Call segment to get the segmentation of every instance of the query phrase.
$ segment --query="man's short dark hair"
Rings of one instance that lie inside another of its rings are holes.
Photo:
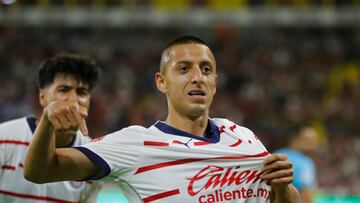
[[[60,73],[62,74],[74,76],[76,80],[83,82],[89,85],[89,88],[92,89],[97,83],[100,76],[101,72],[100,68],[94,60],[86,56],[76,54],[62,53],[52,58],[45,60],[38,70],[38,82],[39,88],[43,88],[52,83],[56,75]]]
[[[169,43],[164,50],[176,45],[187,44],[195,43],[196,44],[202,44],[206,46],[208,46],[207,43],[198,37],[189,35],[185,36],[183,36],[176,39]]]
[[[200,44],[209,47],[207,43],[203,40],[198,37],[189,35],[185,36],[183,36],[176,39],[170,42],[163,50],[161,55],[160,66],[160,72],[163,73],[165,72],[165,67],[166,63],[164,63],[163,57],[168,54],[168,52],[173,46],[185,44]]]

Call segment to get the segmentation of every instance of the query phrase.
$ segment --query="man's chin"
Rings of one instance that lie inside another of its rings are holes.
[[[194,117],[199,117],[204,115],[204,112],[205,114],[208,110],[207,106],[205,105],[199,104],[195,104],[197,105],[193,105],[190,110],[191,113],[190,114]]]

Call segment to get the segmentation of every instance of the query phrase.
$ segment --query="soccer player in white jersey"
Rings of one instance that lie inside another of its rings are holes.
[[[36,184],[26,180],[23,175],[25,156],[32,139],[38,120],[34,117],[30,116],[16,119],[0,124],[0,202],[7,203],[29,203],[54,202],[63,203],[86,202],[95,202],[97,193],[99,189],[98,184],[84,182],[68,181],[44,184]],[[55,104],[59,102],[71,101],[76,103],[87,111],[90,101],[90,92],[97,82],[99,76],[100,70],[97,64],[91,59],[81,56],[69,54],[60,54],[44,62],[38,71],[39,99],[41,105],[45,108],[50,104]],[[50,147],[68,147],[80,145],[90,142],[90,138],[82,135],[75,124],[75,127],[57,131],[54,140],[57,143]],[[40,173],[47,169],[42,169],[42,163],[33,163],[29,162],[26,164],[40,164]]]
[[[108,135],[101,139],[80,147],[72,148],[55,149],[52,137],[55,129],[66,129],[70,125],[80,125],[80,129],[87,130],[83,118],[87,114],[75,103],[65,102],[60,105],[49,105],[44,111],[34,140],[31,145],[25,163],[37,163],[35,164],[26,164],[24,172],[26,179],[39,183],[63,180],[77,180],[102,178],[106,181],[117,183],[121,187],[131,203],[144,202],[165,203],[209,203],[222,202],[226,203],[251,202],[275,202],[280,203],[297,202],[298,192],[291,184],[293,176],[291,164],[285,155],[270,155],[262,144],[249,129],[239,126],[226,119],[216,119],[209,118],[209,108],[216,91],[217,76],[215,59],[210,49],[201,39],[189,35],[178,39],[169,44],[162,53],[160,70],[155,76],[157,88],[166,95],[168,106],[168,115],[165,121],[159,121],[149,128],[138,126],[132,126]]]

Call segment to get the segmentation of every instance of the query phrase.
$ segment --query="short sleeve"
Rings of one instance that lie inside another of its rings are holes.
[[[113,172],[119,175],[133,169],[138,162],[138,161],[143,145],[141,144],[139,136],[142,132],[127,128],[127,129],[122,130],[105,136],[101,139],[97,139],[89,143],[79,147],[75,147],[88,157],[94,164],[100,168],[103,173],[101,177],[91,177],[87,179],[98,179],[107,175]]]

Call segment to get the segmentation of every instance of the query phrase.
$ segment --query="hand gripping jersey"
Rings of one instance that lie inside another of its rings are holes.
[[[171,127],[160,121],[149,128],[135,126],[127,128],[106,136],[102,139],[77,148],[81,151],[99,167],[103,170],[106,181],[117,183],[121,187],[131,203],[141,202],[168,203],[211,203],[220,202],[224,203],[255,202],[269,202],[271,187],[267,182],[260,178],[263,160],[269,154],[263,145],[251,131],[246,128],[237,125],[225,119],[209,119],[205,138],[199,137]]]
[[[23,176],[23,171],[24,159],[35,130],[35,118],[31,117],[25,117],[2,123],[0,126],[0,203],[32,203],[51,202],[60,203],[91,202],[95,202],[97,193],[99,188],[96,184],[91,185],[91,184],[84,182],[78,182],[72,181],[51,183],[45,184],[37,184],[27,181]],[[78,133],[73,142],[73,146],[84,144],[90,140]]]
[[[316,182],[316,168],[313,160],[308,156],[298,151],[292,149],[286,148],[276,151],[274,152],[284,154],[288,156],[288,158],[292,163],[294,174],[293,185],[299,190],[306,188],[312,188],[316,187],[317,183]]]

